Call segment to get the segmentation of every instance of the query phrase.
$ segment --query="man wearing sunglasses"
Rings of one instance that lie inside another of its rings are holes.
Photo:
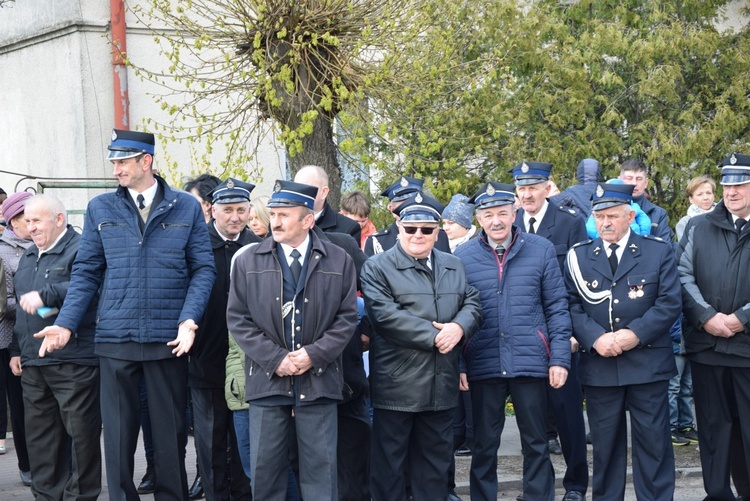
[[[407,461],[413,500],[445,500],[448,496],[448,479],[453,450],[453,412],[458,402],[459,380],[459,352],[465,335],[470,335],[482,319],[478,291],[469,285],[461,262],[450,254],[435,250],[443,205],[418,191],[397,207],[399,237],[396,246],[365,261],[361,276],[362,289],[368,314],[374,328],[370,349],[371,367],[370,379],[372,404],[374,408],[370,494],[375,501],[406,499],[405,474]]]

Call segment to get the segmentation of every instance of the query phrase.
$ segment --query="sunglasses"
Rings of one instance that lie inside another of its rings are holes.
[[[418,230],[424,235],[431,235],[434,231],[438,229],[437,227],[424,227],[406,226],[402,226],[405,232],[410,235],[416,234]]]

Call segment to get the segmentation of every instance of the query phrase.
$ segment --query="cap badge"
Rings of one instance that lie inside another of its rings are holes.
[[[417,193],[415,200],[417,203],[421,203],[423,200],[421,193]]]
[[[111,137],[111,141],[115,141],[117,139],[117,135],[116,130],[113,130],[112,133]]]
[[[496,192],[496,191],[493,185],[489,184],[487,188],[486,193],[489,196],[494,196]]]
[[[598,185],[595,193],[598,198],[601,198],[604,194],[604,190],[602,186],[600,185]]]
[[[229,179],[227,182],[226,187],[231,190],[232,189],[234,189],[235,185],[232,179]]]
[[[523,162],[521,168],[521,172],[524,173],[528,173],[530,169],[529,165],[525,162]]]
[[[403,187],[407,187],[409,184],[408,180],[404,177],[402,177],[399,182],[400,186]]]
[[[730,158],[730,164],[734,165],[735,164],[737,163],[737,159],[734,153],[733,153]]]
[[[274,186],[274,191],[275,193],[279,193],[280,192],[282,188],[281,183],[277,181],[275,185]]]

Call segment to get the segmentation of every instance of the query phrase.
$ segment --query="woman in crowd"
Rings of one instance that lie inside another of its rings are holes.
[[[709,212],[715,207],[715,189],[716,185],[714,181],[706,175],[702,175],[691,179],[686,187],[685,192],[688,197],[690,205],[687,211],[687,215],[680,219],[675,228],[677,239],[679,241],[688,222],[691,217]]]
[[[269,226],[270,218],[268,209],[266,205],[269,198],[268,196],[261,196],[254,199],[251,203],[250,216],[248,222],[250,228],[259,238],[265,238],[269,231]]]

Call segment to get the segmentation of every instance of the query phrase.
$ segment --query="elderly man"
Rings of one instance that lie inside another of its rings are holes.
[[[511,169],[521,207],[517,210],[515,224],[527,232],[543,236],[553,244],[561,270],[568,250],[575,244],[588,239],[584,219],[572,209],[551,204],[548,200],[551,188],[549,178],[553,165],[548,163],[524,162]],[[563,482],[566,492],[563,501],[580,501],[585,497],[589,475],[587,457],[585,425],[582,406],[583,396],[578,378],[578,342],[571,337],[571,365],[566,383],[559,389],[548,388],[549,405],[548,424],[548,447],[557,449],[556,454],[564,453],[567,467]],[[559,433],[560,445],[555,437]]]
[[[390,212],[394,216],[395,220],[388,228],[377,232],[372,235],[365,241],[364,252],[369,256],[383,252],[395,246],[399,235],[397,208],[406,200],[418,192],[422,192],[423,180],[407,176],[403,176],[382,191],[381,196],[388,198],[389,202],[387,207]],[[445,252],[451,252],[448,238],[444,231],[440,229],[438,231],[438,239],[435,245],[435,249]]]
[[[461,385],[471,393],[475,437],[470,476],[471,498],[479,500],[497,499],[497,453],[504,424],[504,407],[508,394],[512,397],[524,451],[524,473],[523,490],[526,501],[554,500],[554,472],[550,461],[546,437],[547,387],[560,388],[566,382],[570,359],[571,324],[567,308],[567,296],[553,245],[543,237],[525,233],[513,225],[516,215],[514,185],[490,182],[482,186],[469,201],[476,205],[476,217],[482,229],[480,236],[457,248],[456,254],[464,263],[470,284],[479,290],[484,320],[474,336],[469,338],[463,352],[464,365],[461,375]]]
[[[750,155],[732,154],[720,163],[723,198],[712,212],[690,219],[679,244],[678,263],[686,323],[684,331],[684,345],[691,364],[700,450],[706,499],[721,501],[735,499],[729,483],[730,461],[730,446],[739,446],[750,457],[750,392],[750,284],[747,278],[750,271],[750,225],[745,224],[750,217]],[[741,428],[741,440],[732,436],[733,423]],[[748,471],[732,471],[734,478],[747,478]]]
[[[65,209],[59,200],[49,195],[38,195],[28,200],[25,207],[24,218],[34,244],[28,248],[19,263],[14,282],[18,301],[11,364],[14,373],[21,376],[26,422],[26,436],[31,469],[31,488],[35,498],[54,500],[70,499],[96,500],[101,492],[101,457],[100,444],[101,422],[99,404],[99,378],[98,357],[94,354],[95,299],[75,333],[75,341],[52,353],[46,352],[50,339],[33,335],[43,328],[54,323],[55,315],[66,298],[73,264],[81,237],[66,221]]]
[[[172,188],[153,172],[154,134],[114,129],[109,149],[113,172],[120,185],[116,191],[99,195],[89,202],[81,241],[65,303],[54,325],[43,330],[50,350],[64,346],[81,323],[92,300],[101,288],[101,298],[97,316],[95,352],[100,356],[101,401],[106,467],[110,498],[137,500],[138,496],[133,480],[134,459],[140,420],[140,384],[145,379],[155,452],[155,499],[183,499],[187,497],[187,481],[184,462],[187,436],[186,421],[188,365],[187,354],[191,348],[214,282],[215,270],[205,220],[199,204],[192,195]]]
[[[229,499],[231,490],[232,498],[242,499],[250,496],[250,485],[244,474],[238,453],[231,414],[224,398],[225,362],[228,352],[228,335],[226,312],[230,280],[230,266],[232,258],[241,247],[250,243],[262,241],[247,226],[250,213],[250,195],[255,186],[229,177],[208,194],[212,201],[211,211],[212,217],[208,224],[208,228],[217,274],[207,306],[203,324],[198,328],[189,363],[189,383],[193,405],[195,445],[205,496],[208,501]],[[229,464],[232,474],[227,476],[227,453],[228,445],[230,451]],[[228,485],[227,478],[232,478],[232,486]]]
[[[357,321],[356,279],[353,261],[343,249],[321,239],[311,230],[314,224],[313,210],[317,187],[299,183],[279,180],[269,201],[272,238],[251,246],[236,254],[232,271],[227,316],[229,330],[246,356],[246,399],[250,404],[250,458],[253,499],[284,500],[286,496],[289,428],[294,425],[298,436],[301,492],[304,499],[337,500],[337,402],[342,399],[343,379],[341,369],[341,354],[352,335]]]
[[[630,413],[635,491],[638,499],[671,500],[674,492],[674,460],[670,435],[667,383],[676,372],[669,329],[679,315],[681,307],[679,284],[671,243],[649,236],[640,236],[629,230],[636,214],[631,207],[633,185],[601,184],[596,189],[592,203],[592,212],[600,237],[577,245],[568,252],[565,278],[570,297],[570,308],[574,333],[581,349],[579,376],[587,397],[587,410],[594,450],[593,499],[623,499],[625,490],[627,455],[626,409]]]
[[[416,193],[397,208],[399,237],[397,246],[366,261],[361,277],[367,312],[374,329],[371,345],[371,396],[374,409],[371,478],[372,500],[406,500],[405,472],[408,461],[413,500],[445,500],[448,495],[447,479],[453,451],[452,427],[454,410],[458,402],[459,346],[463,344],[464,335],[470,335],[482,318],[477,290],[468,284],[462,264],[452,255],[434,250],[443,206],[425,195]]]
[[[294,181],[300,183],[315,186],[318,190],[316,196],[314,208],[315,225],[325,232],[329,232],[348,233],[354,238],[356,242],[360,242],[361,230],[359,224],[347,217],[333,210],[327,201],[327,197],[330,190],[328,184],[329,180],[328,175],[324,169],[318,166],[310,165],[301,168],[295,176]]]

